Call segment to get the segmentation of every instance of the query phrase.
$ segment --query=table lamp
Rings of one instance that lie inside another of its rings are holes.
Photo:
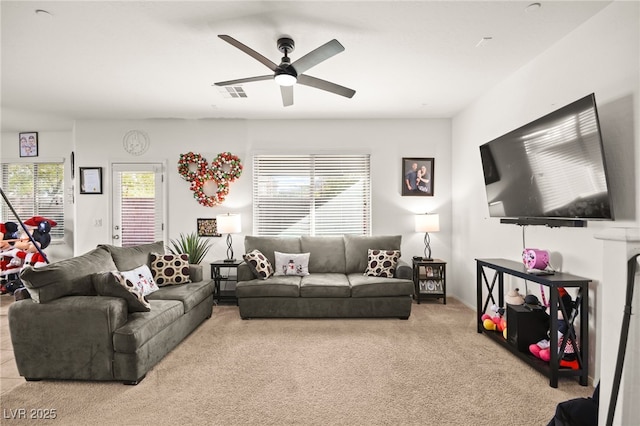
[[[232,246],[232,238],[231,234],[241,232],[241,216],[238,214],[224,214],[222,215],[217,215],[216,218],[217,231],[221,234],[227,234],[226,240],[227,246],[227,258],[223,261],[230,263],[235,261],[234,254]]]
[[[430,214],[420,214],[415,216],[415,232],[425,232],[424,241],[425,245],[424,254],[423,260],[433,260],[431,256],[430,237],[428,232],[437,232],[440,230],[439,223],[439,214]]]

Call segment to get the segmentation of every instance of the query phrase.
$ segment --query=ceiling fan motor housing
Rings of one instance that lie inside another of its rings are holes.
[[[293,52],[295,48],[295,44],[292,38],[284,37],[278,39],[277,44],[278,49],[287,56],[289,53]]]

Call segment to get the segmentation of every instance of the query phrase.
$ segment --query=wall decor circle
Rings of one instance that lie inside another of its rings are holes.
[[[139,130],[130,130],[124,135],[123,140],[123,146],[125,151],[130,154],[136,156],[144,154],[150,146],[150,140],[148,135],[146,132]]]
[[[236,156],[228,152],[220,153],[210,166],[204,157],[197,153],[189,152],[181,155],[178,161],[178,171],[181,177],[189,182],[194,197],[202,206],[212,207],[223,203],[229,192],[229,184],[237,179],[241,175],[243,167],[240,159]],[[206,185],[208,191],[215,187],[215,192],[211,195],[207,195],[204,190]]]

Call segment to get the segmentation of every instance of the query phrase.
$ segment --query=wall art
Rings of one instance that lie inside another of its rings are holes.
[[[434,174],[434,158],[418,158],[404,157],[402,160],[402,188],[401,192],[403,196],[434,196],[434,184],[433,180]]]
[[[19,134],[19,147],[20,157],[38,157],[38,132],[23,132]]]

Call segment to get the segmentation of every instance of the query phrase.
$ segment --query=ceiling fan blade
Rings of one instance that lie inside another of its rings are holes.
[[[333,56],[345,50],[345,48],[336,40],[334,39],[319,47],[293,62],[292,65],[299,75],[312,67]]]
[[[217,86],[224,86],[233,85],[251,82],[259,81],[270,80],[274,78],[274,75],[263,75],[265,76],[260,76],[245,78],[213,83]]]
[[[280,86],[283,103],[283,106],[289,106],[293,105],[293,86]]]
[[[277,65],[273,62],[259,53],[247,46],[233,38],[227,35],[218,35],[218,37],[239,49],[260,62],[266,66],[271,70],[275,72]]]
[[[352,98],[356,92],[354,90],[320,79],[306,75],[298,75],[297,83],[308,86],[316,88],[340,95],[348,98]]]

